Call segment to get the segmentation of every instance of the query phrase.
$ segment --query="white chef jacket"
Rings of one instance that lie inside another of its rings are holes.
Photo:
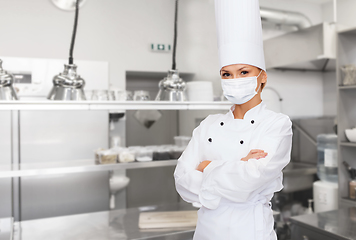
[[[273,229],[274,222],[273,215],[269,202],[273,196],[274,192],[280,191],[283,187],[282,182],[282,169],[289,163],[291,150],[292,136],[291,122],[288,116],[265,109],[267,108],[263,102],[246,112],[244,119],[234,119],[233,108],[226,114],[209,115],[194,131],[192,138],[185,151],[179,159],[174,173],[176,188],[181,197],[186,201],[192,203],[196,202],[202,205],[198,212],[198,221],[194,237],[195,240],[267,240],[278,239]],[[264,158],[241,161],[241,158],[246,157],[251,149],[261,149],[269,154]],[[212,161],[203,172],[196,170],[197,166],[204,160]]]

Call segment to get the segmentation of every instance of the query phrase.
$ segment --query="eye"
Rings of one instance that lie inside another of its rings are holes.
[[[230,77],[231,76],[230,73],[226,72],[222,74],[222,77]]]
[[[249,73],[248,71],[241,71],[241,75],[245,75]]]

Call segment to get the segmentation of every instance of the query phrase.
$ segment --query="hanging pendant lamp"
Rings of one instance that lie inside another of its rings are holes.
[[[79,0],[76,0],[75,18],[73,31],[70,49],[70,53],[69,60],[68,64],[64,64],[64,71],[53,78],[53,83],[54,85],[47,98],[50,100],[86,100],[84,92],[85,81],[77,73],[77,67],[74,63],[73,56],[73,52],[76,34],[78,20],[79,10]]]
[[[186,84],[179,76],[179,72],[176,68],[176,57],[177,35],[177,24],[178,4],[178,0],[175,0],[175,12],[174,35],[173,52],[172,59],[172,69],[168,71],[168,75],[164,79],[159,82],[159,91],[156,97],[155,101],[186,101],[186,92],[185,94]]]
[[[51,0],[52,3],[58,8],[62,10],[69,11],[74,11],[76,8],[76,0]],[[82,7],[85,3],[88,0],[79,0],[79,7]]]
[[[14,81],[14,77],[2,68],[2,61],[0,58],[0,100],[18,100],[18,98],[16,93],[12,85]]]

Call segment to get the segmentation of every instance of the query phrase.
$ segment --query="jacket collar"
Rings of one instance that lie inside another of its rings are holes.
[[[243,119],[234,119],[234,115],[233,112],[235,108],[235,105],[232,106],[227,114],[228,116],[234,120],[245,120],[250,121],[255,120],[260,118],[264,111],[266,107],[266,104],[262,101],[261,103],[252,108],[246,112]]]

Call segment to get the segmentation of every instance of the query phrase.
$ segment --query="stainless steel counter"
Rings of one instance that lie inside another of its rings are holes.
[[[138,229],[138,221],[140,212],[145,211],[167,211],[190,210],[198,210],[189,204],[183,203],[178,204],[153,206],[142,208],[135,208],[85,214],[35,220],[18,222],[15,223],[14,236],[14,240],[37,240],[41,239],[62,240],[127,240],[136,239],[174,240],[178,239],[185,240],[192,239],[195,229],[190,228],[174,229],[164,229],[144,230]]]
[[[42,219],[18,222],[14,222],[14,235],[13,240],[38,240],[42,239],[61,240],[142,240],[146,239],[153,240],[191,240],[194,234],[195,228],[138,229],[138,223],[140,212],[165,211],[172,211],[199,210],[190,204],[182,202],[177,204],[170,204],[155,206],[150,206],[138,208],[133,208],[93,213]],[[279,212],[272,212],[275,218],[279,216]]]
[[[307,215],[303,215],[290,218],[291,222],[298,227],[298,231],[300,231],[302,236],[308,236],[307,238],[299,238],[302,239],[341,239],[339,240],[348,239],[356,239],[356,207],[347,208],[331,211]],[[316,234],[324,238],[317,238],[309,237]],[[296,236],[300,233],[293,232],[294,229],[292,227],[292,235]],[[294,239],[300,239],[295,237]],[[309,235],[309,231],[311,235]]]

